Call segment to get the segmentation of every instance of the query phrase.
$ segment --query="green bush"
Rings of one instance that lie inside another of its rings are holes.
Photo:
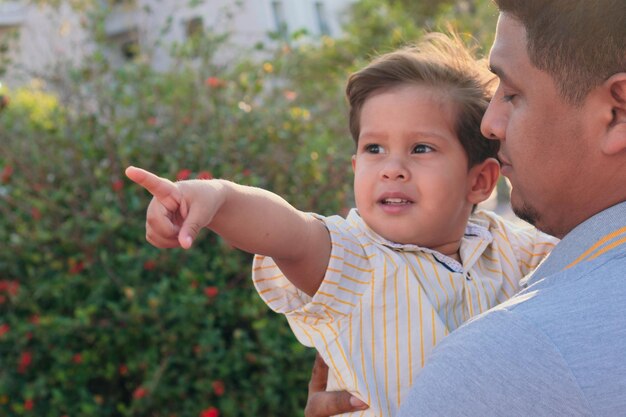
[[[350,157],[353,145],[348,133],[343,92],[346,75],[377,51],[387,50],[420,35],[409,19],[398,20],[397,10],[386,14],[367,13],[379,8],[372,0],[357,4],[358,25],[348,25],[345,37],[312,42],[272,43],[247,56],[264,56],[258,61],[242,59],[217,66],[212,56],[227,42],[227,36],[208,33],[172,50],[178,60],[173,72],[155,73],[141,59],[113,70],[99,49],[82,66],[54,76],[55,86],[40,80],[25,89],[0,92],[10,100],[0,111],[0,383],[0,416],[72,416],[301,416],[313,353],[296,342],[283,317],[270,312],[249,283],[251,256],[233,249],[212,233],[204,233],[191,250],[157,250],[144,241],[144,224],[149,195],[126,180],[122,172],[127,165],[142,166],[170,179],[221,177],[274,190],[300,209],[329,214],[341,212],[351,204]]]
[[[35,87],[7,93],[11,103],[1,112],[2,172],[0,250],[0,415],[75,416],[197,416],[214,408],[226,416],[263,415],[292,416],[302,412],[313,352],[299,345],[283,319],[267,309],[249,283],[250,256],[230,248],[216,236],[207,232],[192,250],[156,250],[144,241],[145,209],[150,197],[123,177],[123,169],[130,164],[145,167],[169,178],[222,177],[275,190],[303,209],[334,213],[349,203],[349,137],[338,137],[316,124],[314,112],[298,104],[297,93],[273,86],[281,81],[274,71],[277,61],[233,63],[228,71],[216,67],[197,69],[183,57],[175,73],[158,74],[139,62],[108,72],[103,61],[91,67],[76,69],[66,102]]]

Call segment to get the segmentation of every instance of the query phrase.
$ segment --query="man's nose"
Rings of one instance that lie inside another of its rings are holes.
[[[487,109],[481,123],[481,132],[485,138],[496,140],[504,140],[505,136],[507,120],[502,108],[492,100]]]

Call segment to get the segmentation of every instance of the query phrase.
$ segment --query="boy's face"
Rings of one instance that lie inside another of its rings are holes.
[[[354,186],[356,205],[362,218],[375,232],[388,240],[405,244],[415,244],[449,254],[447,249],[454,246],[462,236],[472,207],[467,197],[471,182],[468,170],[468,158],[454,130],[456,112],[453,105],[443,92],[431,87],[416,85],[401,85],[372,95],[364,102],[360,117],[360,132],[356,153],[353,157]]]

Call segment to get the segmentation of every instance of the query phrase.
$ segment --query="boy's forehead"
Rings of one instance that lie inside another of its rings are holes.
[[[388,111],[389,118],[393,119],[396,115],[413,113],[415,117],[412,129],[417,137],[432,129],[425,129],[426,126],[437,126],[442,123],[441,130],[448,131],[455,123],[457,101],[448,89],[421,83],[394,86],[394,88],[381,89],[367,98],[360,113],[361,134],[368,133],[375,135],[379,133],[381,120],[378,116],[381,111]],[[427,115],[433,111],[433,118]]]
[[[452,90],[443,86],[433,85],[421,81],[419,82],[410,82],[402,83],[387,87],[380,88],[374,91],[366,97],[360,110],[359,117],[362,123],[363,110],[370,107],[373,101],[377,101],[376,99],[382,95],[386,95],[401,94],[405,96],[411,96],[416,100],[423,103],[427,103],[430,107],[435,108],[448,114],[453,114],[458,103]],[[399,103],[391,103],[392,107],[403,106]],[[413,110],[418,111],[417,107]]]

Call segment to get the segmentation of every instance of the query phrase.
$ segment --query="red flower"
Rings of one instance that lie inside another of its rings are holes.
[[[246,361],[251,364],[256,364],[258,360],[258,358],[253,353],[249,352],[244,355]]]
[[[156,126],[158,122],[158,120],[157,118],[153,116],[154,117],[149,117],[147,120],[148,125],[152,126]]]
[[[209,286],[204,289],[204,291],[205,295],[210,298],[212,298],[218,295],[219,291],[218,287],[214,286]]]
[[[19,290],[19,282],[17,281],[10,281],[9,283],[8,292],[10,295],[15,296],[16,296]]]
[[[3,183],[7,183],[10,179],[14,171],[12,166],[10,165],[6,165],[3,169],[0,175],[1,182]]]
[[[32,353],[28,352],[22,352],[19,363],[18,368],[18,372],[22,374],[26,372],[27,368],[31,365],[32,361]]]
[[[187,169],[183,169],[179,171],[176,176],[176,180],[180,181],[185,180],[189,178],[191,174],[191,170]]]
[[[73,363],[78,364],[82,363],[82,355],[79,353],[73,355],[72,360]]]
[[[292,101],[296,99],[298,94],[294,91],[289,90],[285,90],[283,93],[283,95],[288,101]]]
[[[0,280],[0,292],[5,292],[10,295],[13,296],[17,295],[17,294],[19,290],[19,283],[18,281],[10,280]]]
[[[113,191],[118,192],[122,190],[124,185],[124,182],[120,179],[116,179],[118,180],[113,181],[111,186]]]
[[[0,337],[1,337],[5,334],[9,332],[10,328],[10,326],[9,325],[5,323],[0,326]]]
[[[208,180],[213,178],[213,176],[211,172],[207,171],[202,171],[198,173],[197,178],[198,179]]]
[[[144,270],[150,271],[155,269],[156,265],[156,261],[154,260],[149,260],[145,261],[143,266],[144,268]]]
[[[4,109],[5,108],[9,105],[10,101],[9,97],[5,95],[0,95],[0,110]]]
[[[40,321],[40,316],[36,314],[33,314],[29,319],[30,323],[36,325],[38,325]]]
[[[225,386],[222,380],[216,380],[212,382],[212,388],[215,394],[215,395],[219,397],[224,395],[225,391]]]
[[[212,77],[208,77],[205,81],[205,85],[208,87],[214,88],[218,88],[224,86],[224,81],[218,78],[219,77],[210,76]]]
[[[145,397],[148,393],[148,391],[144,388],[142,386],[138,386],[133,393],[133,397],[136,399],[140,399]]]
[[[70,263],[69,273],[73,275],[75,275],[81,273],[84,269],[84,265],[83,261],[75,261],[74,259],[70,259],[69,263]]]
[[[119,367],[119,371],[120,375],[124,376],[125,375],[128,373],[128,368],[126,364],[121,364]]]
[[[6,297],[4,295],[0,295],[0,304],[4,304],[6,301]]]
[[[29,411],[33,409],[34,403],[35,402],[31,399],[27,399],[24,404],[24,408]]]
[[[200,416],[201,417],[219,417],[219,411],[217,408],[213,407],[210,407],[206,409],[201,411]]]
[[[34,207],[32,208],[31,209],[31,215],[34,220],[38,221],[40,220],[42,216],[41,212],[38,208]]]

